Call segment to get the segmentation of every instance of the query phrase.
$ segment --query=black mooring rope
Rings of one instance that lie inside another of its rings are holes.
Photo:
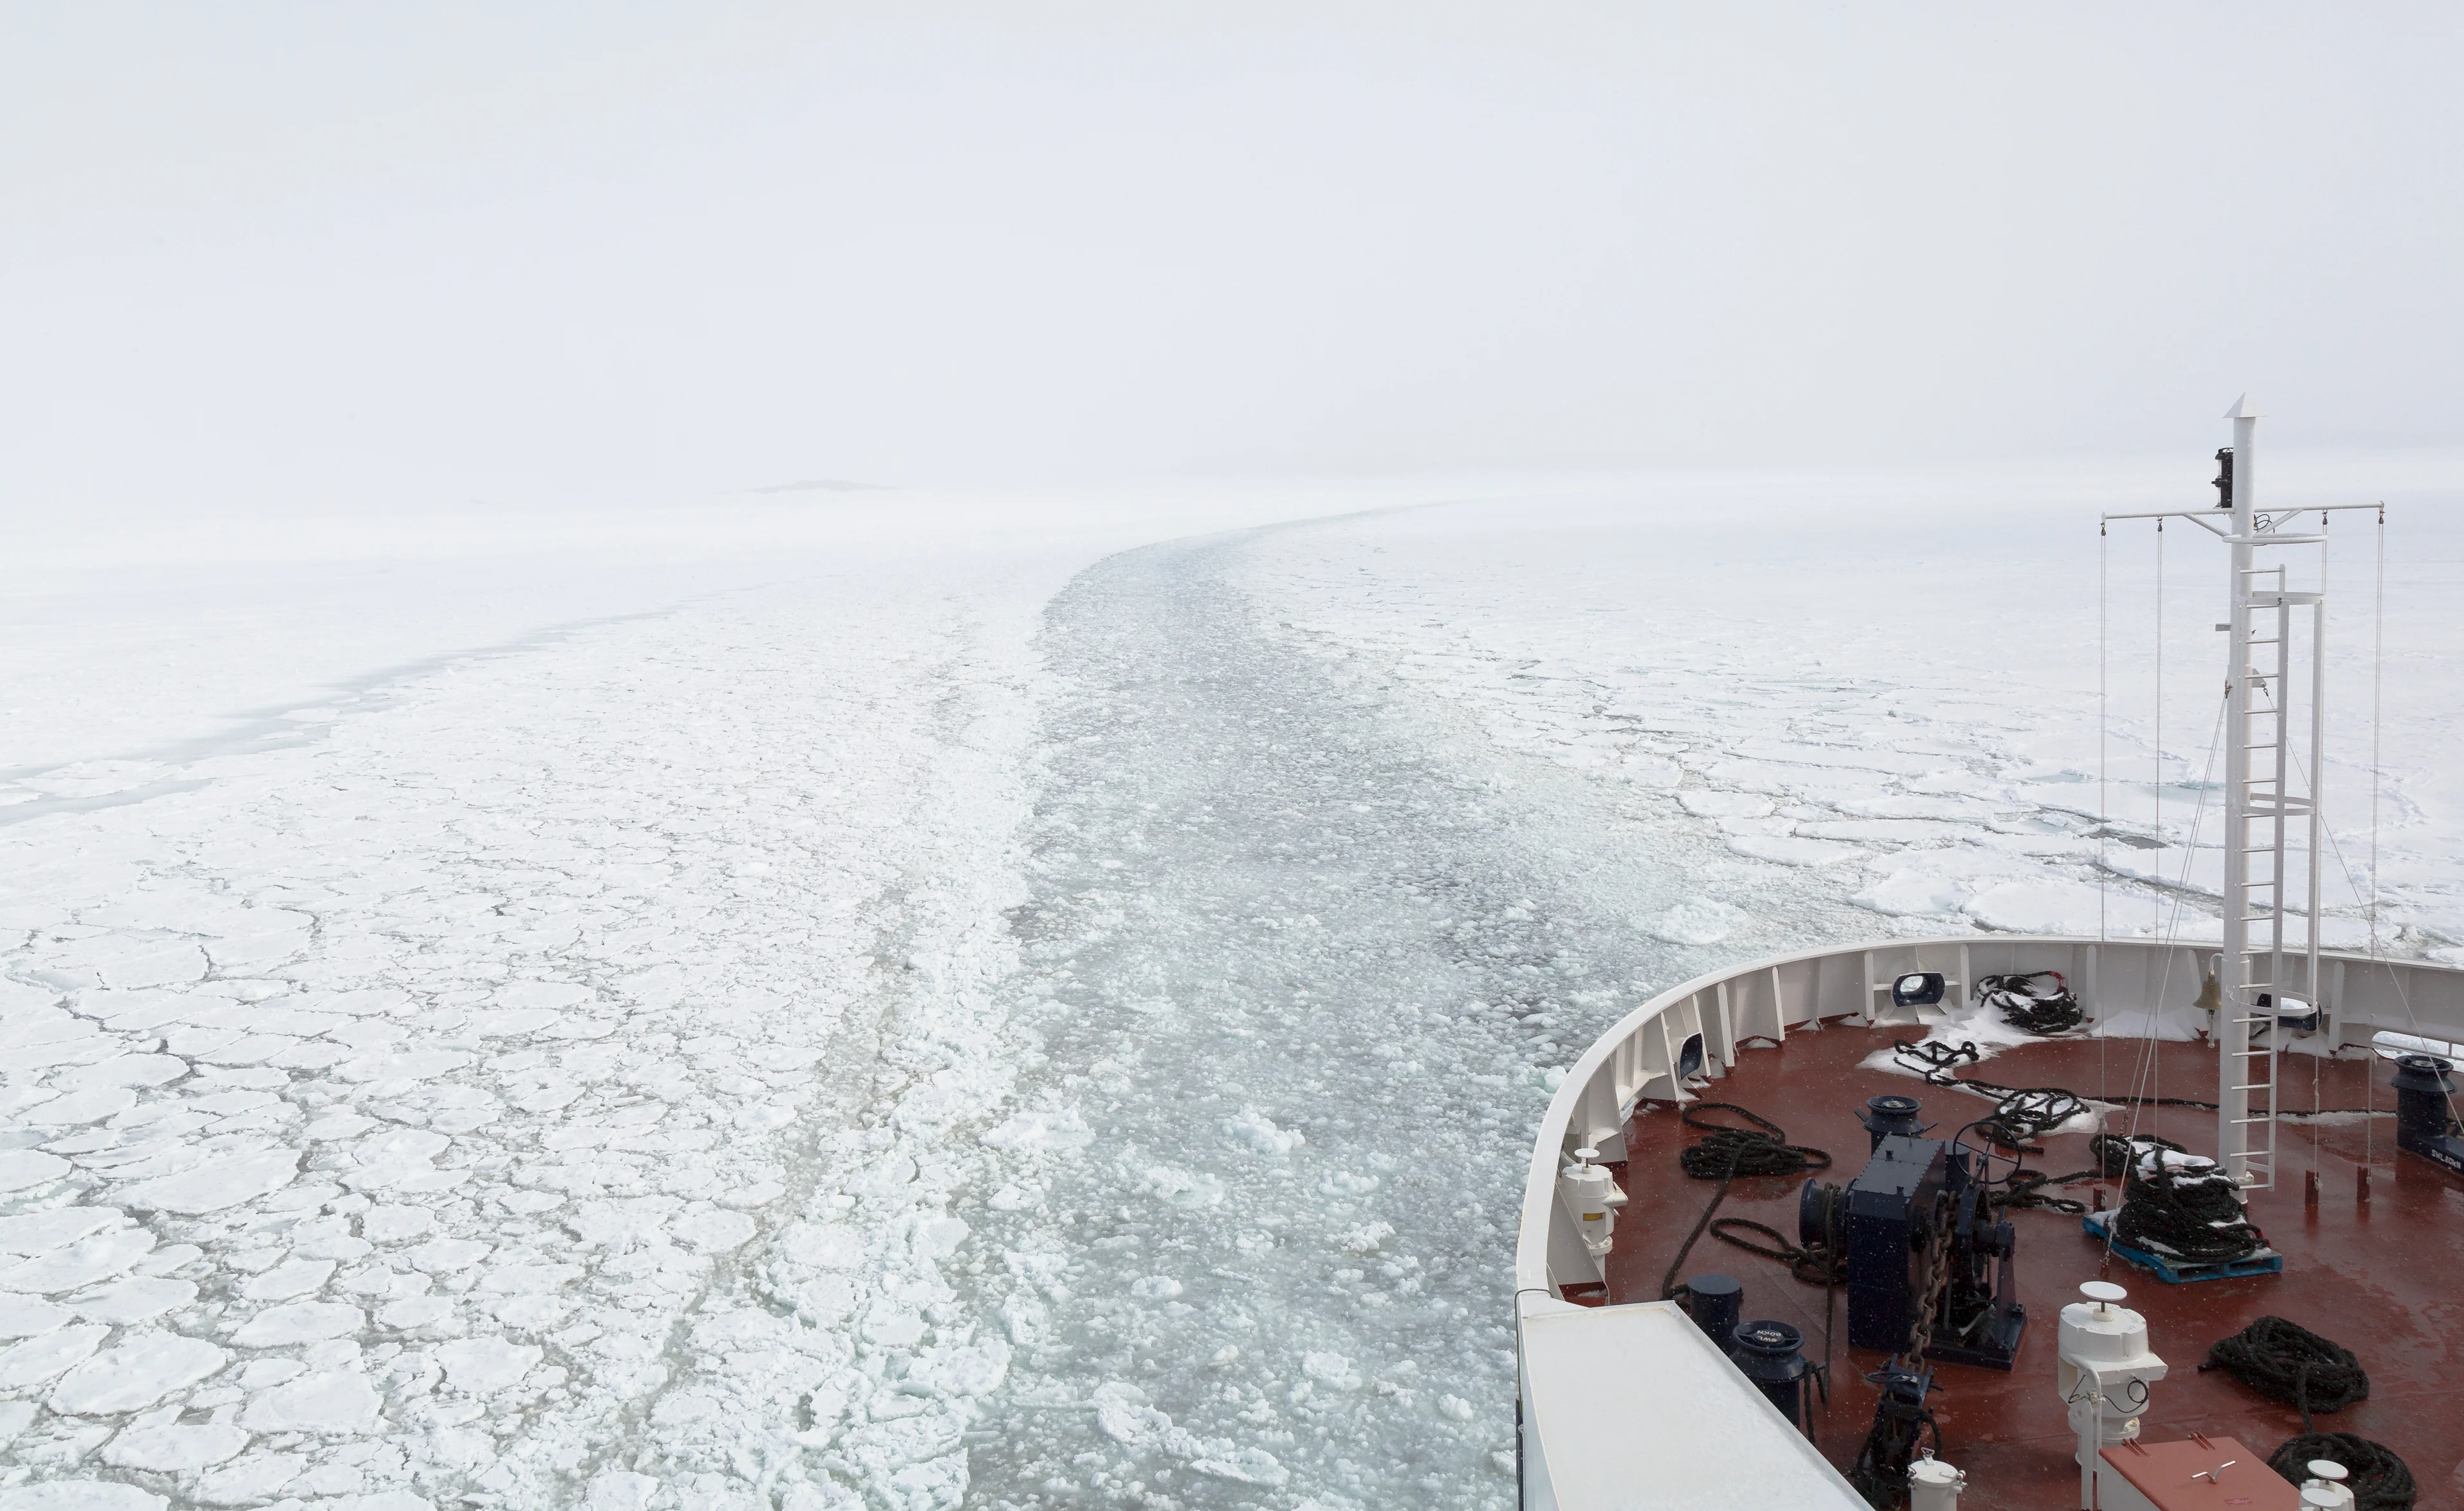
[[[2200,1372],[2221,1368],[2262,1393],[2294,1405],[2301,1415],[2303,1432],[2280,1444],[2267,1460],[2274,1471],[2297,1486],[2309,1479],[2308,1462],[2325,1458],[2345,1467],[2358,1511],[2409,1511],[2417,1500],[2417,1484],[2403,1459],[2384,1445],[2353,1434],[2318,1432],[2311,1413],[2333,1412],[2368,1397],[2369,1382],[2356,1353],[2286,1319],[2267,1315],[2213,1346]]]
[[[2297,1406],[2303,1415],[2306,1430],[2310,1412],[2334,1412],[2369,1396],[2368,1379],[2354,1352],[2296,1324],[2278,1317],[2264,1315],[2234,1335],[2215,1343],[2199,1369],[2223,1369],[2260,1392]]]
[[[2296,1486],[2308,1481],[2307,1463],[2317,1459],[2332,1460],[2346,1469],[2348,1476],[2343,1484],[2353,1493],[2356,1511],[2412,1511],[2418,1497],[2418,1486],[2406,1462],[2387,1446],[2350,1433],[2304,1433],[2285,1441],[2267,1459],[2270,1468]]]
[[[2045,1188],[2071,1185],[2097,1178],[2100,1172],[2089,1170],[2056,1175],[2019,1170],[2003,1181],[2004,1190],[1990,1194],[1989,1201],[1992,1207],[2044,1210],[2071,1215],[2084,1215],[2088,1211],[2087,1204],[2078,1199],[2048,1194]]]
[[[1997,1008],[2007,1023],[2034,1036],[2048,1037],[2068,1032],[2083,1024],[2087,1016],[2060,972],[2046,971],[2013,974],[1988,974],[1978,978],[1974,991],[1975,998]],[[2051,981],[2051,991],[2041,990],[2035,983]]]
[[[2187,1152],[2181,1144],[2148,1133],[2116,1135],[2100,1133],[2090,1138],[2090,1152],[2099,1160],[2102,1174],[2115,1177],[2126,1175],[2137,1161],[2147,1153],[2159,1150],[2178,1153]]]
[[[1800,1246],[1792,1243],[1779,1231],[1760,1222],[1743,1218],[1721,1218],[1708,1223],[1707,1230],[1714,1238],[1752,1253],[1786,1263],[1794,1279],[1811,1285],[1841,1285],[1847,1282],[1846,1255],[1821,1243]],[[1771,1240],[1770,1247],[1736,1236],[1739,1231],[1759,1235]]]
[[[1689,1288],[1679,1284],[1677,1279],[1690,1252],[1713,1219],[1736,1175],[1736,1163],[1743,1151],[1742,1145],[1732,1148],[1727,1169],[1722,1173],[1718,1185],[1692,1230],[1683,1243],[1664,1273],[1661,1288],[1661,1300],[1680,1300],[1691,1311]]]
[[[1797,1174],[1830,1166],[1832,1157],[1822,1150],[1786,1144],[1784,1128],[1747,1108],[1732,1104],[1694,1103],[1682,1109],[1681,1122],[1706,1134],[1703,1140],[1680,1151],[1681,1166],[1689,1176],[1721,1182],[1663,1277],[1661,1292],[1662,1300],[1678,1298],[1677,1277],[1696,1242],[1709,1227],[1733,1180],[1741,1176]],[[1742,1128],[1700,1122],[1698,1114],[1714,1110],[1733,1112],[1756,1127]]]
[[[1684,1125],[1704,1132],[1706,1137],[1680,1151],[1681,1164],[1686,1174],[1697,1179],[1798,1174],[1831,1166],[1831,1156],[1822,1150],[1787,1144],[1783,1128],[1747,1108],[1730,1104],[1696,1103],[1687,1106],[1680,1115]],[[1701,1122],[1697,1114],[1715,1110],[1732,1112],[1756,1126],[1749,1129]]]
[[[2176,1171],[2163,1155],[2155,1155],[2153,1174],[2146,1172],[2145,1160],[2126,1176],[2123,1202],[2112,1232],[2116,1240],[2136,1249],[2151,1249],[2194,1264],[2222,1263],[2241,1259],[2264,1245],[2264,1234],[2249,1221],[2234,1181],[2220,1168],[2203,1158],[2195,1168]]]
[[[2000,1098],[1992,1114],[1976,1124],[1999,1148],[2015,1150],[2028,1148],[2029,1141],[2064,1124],[2089,1110],[2083,1099],[2065,1087],[2008,1088]],[[1985,1087],[1988,1084],[1971,1081],[1967,1084]]]

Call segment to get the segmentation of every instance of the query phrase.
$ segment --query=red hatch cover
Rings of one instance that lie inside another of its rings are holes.
[[[2299,1511],[2299,1491],[2274,1473],[2261,1456],[2230,1437],[2198,1437],[2165,1443],[2132,1443],[2102,1450],[2102,1459],[2159,1511]]]

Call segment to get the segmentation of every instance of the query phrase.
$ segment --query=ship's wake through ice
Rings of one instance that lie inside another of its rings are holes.
[[[1222,578],[1240,541],[1132,552],[1085,573],[1049,611],[1045,651],[1067,688],[1048,720],[1044,791],[1034,831],[1035,901],[1018,914],[1042,1062],[1022,1074],[1019,1109],[989,1135],[1014,1161],[980,1235],[1001,1259],[983,1290],[1017,1347],[1008,1386],[972,1434],[973,1504],[1083,1505],[1097,1494],[1143,1505],[1505,1505],[1512,1486],[1510,1240],[1530,1128],[1561,1065],[1611,1018],[1696,964],[1693,950],[1652,939],[1627,920],[1681,900],[1696,837],[1651,836],[1657,853],[1618,858],[1586,811],[1505,783],[1399,732],[1385,716],[1386,690],[1314,660]]]

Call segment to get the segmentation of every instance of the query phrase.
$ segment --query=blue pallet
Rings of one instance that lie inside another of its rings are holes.
[[[2177,1263],[2163,1257],[2115,1240],[2109,1243],[2110,1250],[2136,1266],[2156,1275],[2163,1281],[2173,1284],[2280,1273],[2283,1268],[2283,1256],[2274,1253],[2217,1263]],[[2106,1227],[2097,1214],[2082,1217],[2083,1231],[2102,1242],[2107,1238]]]

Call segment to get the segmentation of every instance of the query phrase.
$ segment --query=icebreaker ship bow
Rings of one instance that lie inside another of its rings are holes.
[[[2383,951],[2373,908],[2366,948],[2330,949],[2321,891],[2338,848],[2321,804],[2329,683],[2322,557],[2331,518],[2379,503],[2260,508],[2256,406],[2236,402],[2213,506],[2106,515],[2100,528],[2192,526],[2222,543],[2227,666],[2215,725],[2219,754],[2178,844],[2160,822],[2138,841],[2183,869],[2155,877],[2172,921],[2146,934],[1898,938],[1740,963],[1660,993],[1593,1043],[1569,1069],[1543,1120],[1527,1179],[1516,1257],[1521,1505],[1528,1511],[1660,1507],[2278,1508],[2412,1504],[2411,1459],[2441,1482],[2464,1452],[2464,1421],[2398,1339],[2449,1299],[2464,1170],[2451,1071],[2464,1030],[2464,971]],[[2220,863],[2213,921],[2180,906],[2203,852]]]

